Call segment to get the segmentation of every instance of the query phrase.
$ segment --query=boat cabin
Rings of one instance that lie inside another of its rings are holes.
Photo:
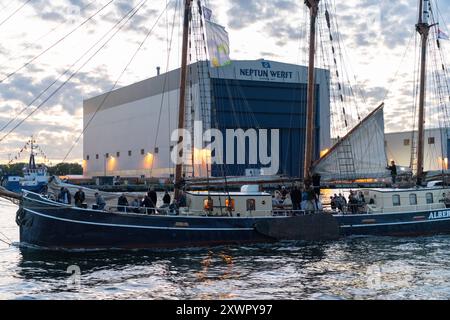
[[[439,187],[433,187],[429,188],[420,188],[398,189],[369,189],[362,191],[367,204],[367,213],[374,213],[393,212],[391,213],[424,210],[432,210],[445,208],[447,204],[450,205],[450,189]]]
[[[250,186],[244,186],[240,192],[219,192],[197,191],[186,192],[187,203],[187,208],[185,208],[190,214],[194,214],[216,216],[239,216],[243,217],[256,216],[272,216],[272,197],[270,193],[262,192]]]

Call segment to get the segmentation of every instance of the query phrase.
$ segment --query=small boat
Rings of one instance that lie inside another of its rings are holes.
[[[20,193],[24,190],[40,193],[46,190],[49,177],[46,166],[42,164],[36,165],[35,159],[35,155],[34,151],[36,147],[35,141],[32,137],[31,140],[26,144],[29,145],[31,150],[28,163],[22,170],[23,172],[23,176],[16,176],[4,175],[2,178],[1,185],[6,189],[12,192]]]

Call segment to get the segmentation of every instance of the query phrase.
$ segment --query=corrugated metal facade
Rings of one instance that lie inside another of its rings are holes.
[[[212,79],[212,93],[214,102],[211,125],[225,133],[226,129],[242,128],[244,130],[252,128],[279,129],[280,161],[280,169],[278,173],[294,177],[302,177],[305,137],[307,84],[301,83],[269,82],[222,79]],[[212,165],[212,175],[221,177],[224,173],[231,176],[244,175],[247,168],[262,168],[261,164],[252,165],[248,163],[249,147],[247,141],[246,146],[246,164]],[[315,141],[319,141],[320,123],[320,115],[319,86],[316,84]],[[315,143],[315,157],[319,156],[319,144]],[[226,150],[224,150],[224,159],[226,156]],[[235,150],[235,158],[237,157]]]

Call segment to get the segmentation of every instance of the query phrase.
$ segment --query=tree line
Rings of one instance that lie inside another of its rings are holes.
[[[59,163],[54,166],[48,166],[48,174],[51,175],[61,176],[66,175],[83,175],[83,170],[81,165],[77,163]],[[28,163],[15,163],[8,165],[0,165],[0,169],[2,174],[7,175],[14,175],[21,176],[23,173],[23,169]]]

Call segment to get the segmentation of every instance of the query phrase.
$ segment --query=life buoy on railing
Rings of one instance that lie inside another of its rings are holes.
[[[204,200],[204,210],[207,211],[213,211],[213,209],[214,207],[212,198],[208,197],[208,198]]]
[[[235,200],[229,197],[225,199],[225,204],[226,208],[230,211],[234,211],[235,209]]]

